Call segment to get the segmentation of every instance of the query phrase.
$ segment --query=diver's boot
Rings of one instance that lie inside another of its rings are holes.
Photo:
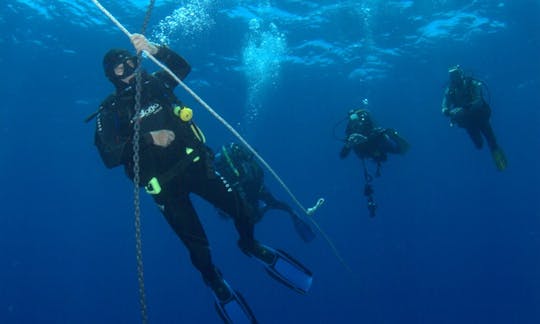
[[[239,292],[233,290],[226,281],[222,277],[220,273],[220,275],[206,284],[212,289],[215,299],[215,308],[223,322],[227,324],[234,324],[243,323],[256,324],[257,321],[252,311],[247,303]]]
[[[501,171],[505,170],[507,166],[507,162],[506,157],[503,150],[499,147],[497,147],[490,151],[494,162],[498,170]]]
[[[303,294],[307,293],[311,286],[313,278],[311,271],[288,254],[281,250],[272,248],[256,242],[254,249],[251,254],[262,263],[270,276],[279,282],[296,291]]]

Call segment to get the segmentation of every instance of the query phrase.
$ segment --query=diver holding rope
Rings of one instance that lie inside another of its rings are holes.
[[[95,144],[105,165],[109,168],[124,166],[127,176],[133,180],[133,123],[140,123],[139,158],[139,173],[140,183],[152,197],[170,225],[189,251],[192,263],[201,274],[205,283],[212,289],[216,301],[215,306],[225,323],[246,322],[256,323],[256,319],[242,296],[229,285],[213,262],[207,237],[189,196],[194,193],[232,217],[239,236],[238,245],[243,252],[261,262],[270,276],[295,291],[304,294],[311,288],[312,273],[304,266],[286,253],[258,242],[254,237],[254,224],[244,200],[213,168],[213,154],[206,144],[204,135],[192,118],[192,110],[183,105],[173,92],[178,82],[162,70],[150,74],[142,71],[141,108],[138,116],[133,109],[136,95],[135,72],[139,65],[137,58],[125,49],[112,49],[104,55],[103,64],[105,75],[115,87],[115,92],[107,97],[100,106],[96,116]],[[167,47],[151,44],[142,34],[132,34],[130,38],[137,52],[145,51],[154,56],[183,80],[192,68],[185,59]]]

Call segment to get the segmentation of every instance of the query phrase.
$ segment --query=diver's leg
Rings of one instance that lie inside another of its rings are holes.
[[[293,212],[292,208],[287,204],[286,203],[275,198],[265,185],[263,185],[258,194],[258,199],[262,201],[266,204],[266,210],[272,209],[276,209],[284,211],[290,214],[294,213]]]
[[[494,132],[491,125],[490,124],[489,120],[486,121],[482,123],[481,131],[485,138],[489,148],[492,151],[498,148],[498,146]]]
[[[170,193],[162,192],[156,200],[160,208],[168,223],[185,245],[189,252],[192,264],[198,269],[206,283],[216,280],[218,276],[211,259],[209,244],[206,234],[190,200],[187,192],[182,193],[178,192]]]
[[[192,261],[202,274],[205,282],[213,291],[215,298],[215,307],[219,315],[225,323],[257,323],[256,318],[244,298],[227,283],[219,271],[212,263],[209,248],[209,244],[199,219],[196,214],[188,195],[187,191],[180,195],[180,202],[175,204],[177,210],[176,214],[181,217],[167,217],[167,219],[176,232],[182,239],[190,251],[192,257]],[[218,177],[208,178],[207,174],[204,169],[193,168],[191,171],[195,171],[184,182],[180,184],[180,188],[189,188],[194,192],[213,203],[216,207],[221,208],[219,194],[227,197],[231,197],[231,192]],[[183,221],[178,221],[178,218],[183,219]],[[185,230],[191,228],[189,232]],[[200,173],[196,171],[205,171]],[[220,187],[225,190],[219,190]]]
[[[220,176],[216,174],[214,177],[200,177],[199,181],[193,184],[193,192],[197,194],[233,218],[235,225],[240,237],[240,241],[245,241],[249,245],[247,242],[254,241],[254,225],[252,217],[250,217],[250,210],[246,202],[241,198],[240,194],[236,191]]]
[[[311,228],[308,223],[298,216],[288,204],[275,198],[265,185],[259,192],[259,199],[267,205],[261,210],[260,214],[263,215],[270,209],[276,209],[284,211],[289,214],[295,229],[298,234],[305,242],[309,242],[315,239],[315,234]]]
[[[481,149],[483,146],[483,140],[481,132],[479,128],[475,127],[467,127],[466,130],[469,136],[477,149]]]
[[[483,124],[481,129],[482,133],[486,139],[488,145],[490,149],[492,158],[498,170],[502,171],[506,169],[508,163],[504,152],[501,147],[497,143],[496,138],[493,130],[488,119]]]
[[[495,135],[490,123],[491,109],[489,105],[486,103],[476,111],[475,118],[475,123],[486,140],[487,144],[491,151],[495,150],[498,147]]]
[[[281,250],[277,250],[261,244],[254,239],[254,225],[249,216],[249,210],[241,199],[238,193],[225,185],[225,182],[218,177],[205,178],[200,180],[197,185],[194,184],[195,192],[208,201],[228,214],[233,217],[235,225],[240,237],[238,244],[242,251],[246,254],[254,257],[263,263],[268,273],[275,279],[287,286],[301,293],[306,293],[311,286],[312,278],[311,272],[305,267],[297,261]]]

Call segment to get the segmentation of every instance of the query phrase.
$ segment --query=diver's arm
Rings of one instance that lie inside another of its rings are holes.
[[[442,107],[441,111],[445,116],[449,116],[450,115],[451,107],[452,109],[451,101],[449,93],[449,91],[448,87],[445,91],[445,92],[442,103]]]
[[[369,136],[369,137],[359,133],[351,133],[345,141],[345,145],[344,146],[340,152],[340,158],[342,159],[346,157],[349,153],[352,147],[361,149],[365,147],[365,146],[372,137],[373,136]]]
[[[130,38],[137,52],[145,51],[153,56],[158,60],[166,65],[176,76],[182,80],[189,74],[191,68],[187,61],[166,46],[159,46],[150,42],[143,34],[133,34]],[[158,78],[168,87],[173,88],[178,84],[166,71],[160,71],[154,74]]]
[[[155,56],[155,58],[162,62],[182,81],[191,71],[191,67],[187,61],[182,57],[173,51],[169,48],[165,46],[158,46],[158,50]],[[175,88],[178,84],[176,80],[165,71],[162,70],[155,73],[154,76],[160,80],[167,87],[171,89]]]
[[[94,142],[105,165],[109,168],[113,168],[120,165],[129,163],[133,155],[132,140],[132,129],[119,129],[119,122],[115,112],[105,108],[100,107],[100,112],[96,119],[96,126]],[[139,144],[142,155],[145,149],[154,143],[154,139],[151,133],[152,132],[141,134]]]
[[[484,102],[482,94],[482,86],[480,82],[475,80],[470,80],[471,86],[472,99],[471,103],[466,108],[472,109],[473,110],[481,108],[484,104]]]
[[[123,164],[124,151],[129,140],[129,137],[123,136],[116,131],[115,122],[115,117],[112,112],[103,109],[98,115],[96,121],[96,128],[94,142],[104,163],[109,169]]]
[[[343,159],[347,157],[350,152],[351,148],[351,146],[349,140],[349,135],[353,132],[352,128],[352,124],[350,121],[347,125],[345,133],[346,134],[346,138],[344,141],[344,145],[341,150],[339,154],[340,159]]]

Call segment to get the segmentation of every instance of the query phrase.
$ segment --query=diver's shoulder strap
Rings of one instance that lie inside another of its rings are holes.
[[[110,94],[100,105],[98,109],[99,110],[97,110],[88,116],[84,119],[84,122],[87,123],[94,119],[97,115],[111,105],[111,102],[117,97],[113,94]]]

